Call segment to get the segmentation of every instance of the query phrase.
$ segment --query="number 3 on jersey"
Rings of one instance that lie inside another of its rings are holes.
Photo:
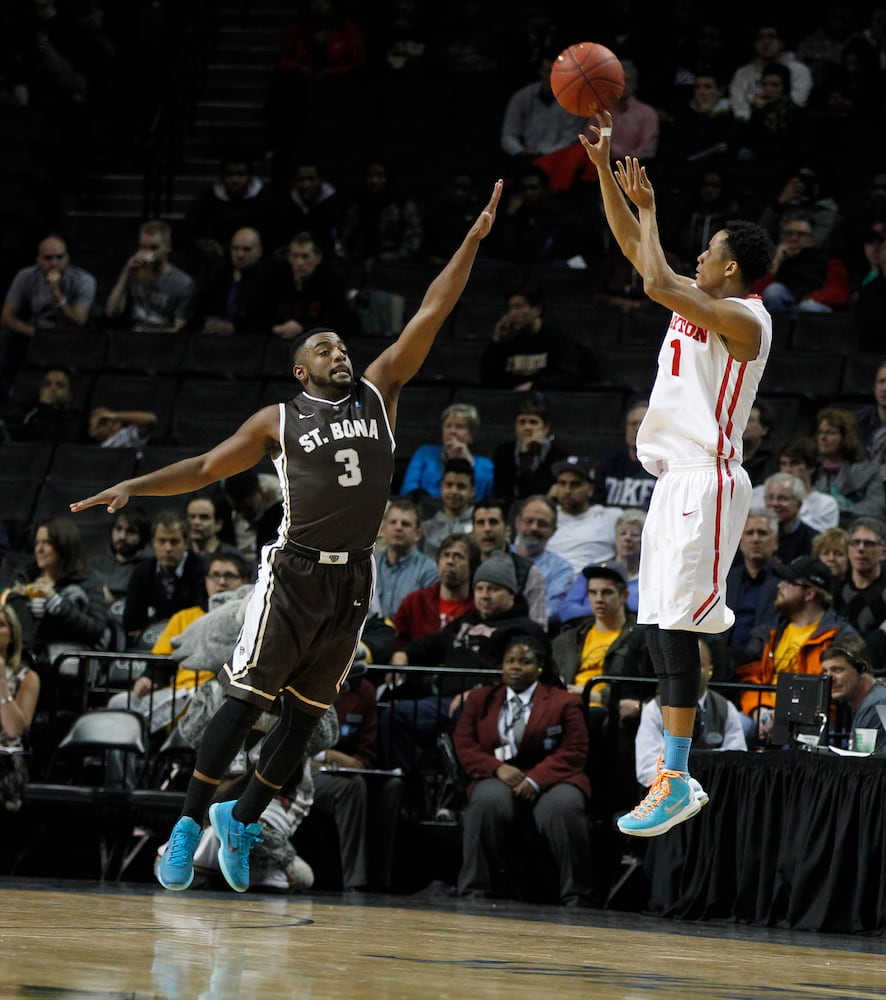
[[[359,485],[363,479],[359,464],[359,456],[356,450],[348,448],[337,451],[334,456],[335,461],[343,463],[344,467],[344,472],[338,476],[338,484],[344,487],[350,487]]]

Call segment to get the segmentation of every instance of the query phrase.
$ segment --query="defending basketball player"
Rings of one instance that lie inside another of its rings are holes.
[[[647,625],[648,643],[660,689],[665,743],[658,777],[641,803],[617,822],[622,833],[644,837],[657,836],[695,815],[706,797],[687,769],[699,688],[698,633],[722,633],[735,619],[726,602],[726,575],[736,551],[750,503],[751,484],[742,466],[742,437],[771,346],[773,326],[759,296],[748,294],[751,284],[768,270],[775,249],[767,233],[753,222],[731,220],[699,254],[695,277],[678,275],[667,263],[658,232],[654,190],[645,170],[634,157],[617,163],[613,172],[609,154],[613,115],[603,111],[589,130],[596,143],[582,134],[581,141],[599,176],[605,216],[620,249],[644,279],[644,290],[652,300],[674,311],[659,352],[657,372],[647,411],[637,435],[638,458],[657,479],[643,531],[640,568],[638,621]]]
[[[352,664],[368,612],[375,581],[372,552],[391,486],[397,405],[400,389],[420,370],[440,328],[466,286],[480,243],[492,227],[503,184],[498,180],[489,201],[450,260],[428,288],[417,311],[398,337],[357,378],[345,345],[335,331],[321,327],[306,331],[293,341],[293,374],[301,390],[291,401],[261,408],[227,439],[208,452],[121,483],[71,505],[73,513],[101,503],[113,514],[132,496],[168,496],[191,492],[253,467],[268,453],[275,463],[284,497],[284,513],[277,538],[263,548],[257,582],[234,650],[218,676],[227,696],[204,732],[181,814],[156,873],[164,888],[181,891],[192,885],[194,860],[206,811],[219,840],[219,865],[230,886],[241,893],[249,887],[249,852],[261,835],[260,815],[301,764],[310,734],[334,700]],[[229,764],[261,712],[277,705],[280,719],[265,737],[257,767],[238,800],[210,803]]]

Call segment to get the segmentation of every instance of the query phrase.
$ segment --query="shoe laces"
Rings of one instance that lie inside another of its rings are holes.
[[[190,861],[202,832],[199,828],[195,830],[180,828],[174,830],[167,848],[171,863],[175,866],[180,866]]]
[[[670,794],[670,779],[683,777],[680,773],[675,771],[661,770],[645,798],[632,811],[635,816],[645,817],[652,813]]]
[[[254,845],[263,842],[261,835],[263,828],[262,824],[257,823],[253,824],[241,824],[242,830],[236,832],[233,838],[236,849],[248,855]]]

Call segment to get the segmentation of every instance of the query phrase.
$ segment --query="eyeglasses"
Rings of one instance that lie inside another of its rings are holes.
[[[794,236],[800,238],[810,238],[814,235],[811,231],[792,229],[785,229],[783,232],[783,236]]]
[[[850,547],[857,548],[862,548],[866,549],[870,548],[881,547],[882,543],[878,540],[858,538],[852,538],[848,543]]]
[[[242,579],[240,574],[232,572],[223,573],[219,572],[211,572],[207,574],[207,579],[216,582],[221,582],[230,583]]]

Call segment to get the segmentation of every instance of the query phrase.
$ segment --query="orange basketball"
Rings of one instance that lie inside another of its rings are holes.
[[[601,44],[590,42],[581,42],[569,46],[558,55],[552,67],[550,78],[552,90],[559,104],[573,114],[583,117],[589,117],[603,110],[611,110],[624,90],[625,76],[623,67],[617,56],[609,49]]]

